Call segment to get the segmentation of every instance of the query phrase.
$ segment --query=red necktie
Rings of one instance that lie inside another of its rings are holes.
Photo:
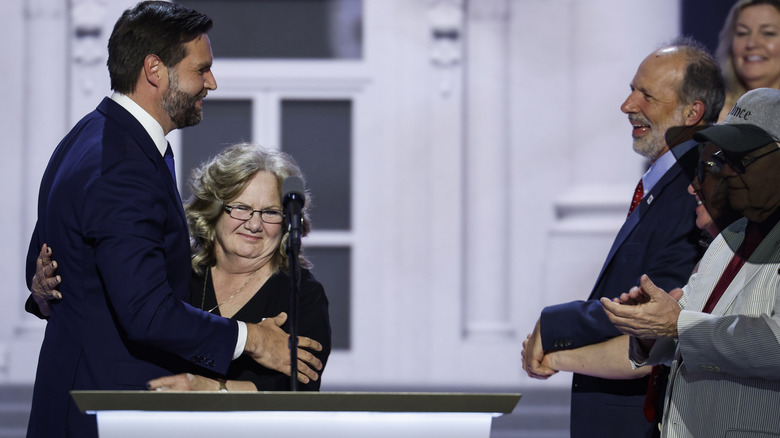
[[[714,308],[725,291],[733,280],[740,269],[756,248],[760,244],[762,237],[756,226],[750,222],[746,228],[744,241],[738,250],[737,250],[719,279],[702,311],[705,313],[711,313]]]
[[[749,223],[746,229],[745,237],[743,242],[732,258],[718,281],[702,311],[710,314],[725,291],[741,268],[763,239],[757,227],[754,223]],[[649,422],[653,422],[655,418],[655,412],[659,397],[659,380],[661,376],[659,366],[653,366],[648,385],[648,389],[643,408],[645,416]]]
[[[629,217],[631,214],[641,201],[644,195],[644,191],[643,186],[642,179],[640,179],[635,189],[634,195],[632,199],[628,213]]]
[[[644,399],[643,411],[646,418],[649,422],[653,422],[655,420],[656,412],[656,408],[660,395],[659,387],[660,385],[660,380],[662,376],[659,365],[654,365],[651,369],[651,373],[649,377],[648,386],[645,401]]]

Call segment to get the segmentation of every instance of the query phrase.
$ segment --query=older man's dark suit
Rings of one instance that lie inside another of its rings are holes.
[[[54,247],[61,268],[63,301],[53,305],[40,355],[27,437],[94,437],[97,433],[94,417],[80,414],[69,394],[69,390],[143,390],[148,380],[178,371],[185,360],[221,373],[226,372],[236,344],[237,326],[235,322],[204,313],[183,303],[187,296],[191,270],[188,232],[182,205],[172,177],[159,151],[139,122],[112,99],[104,99],[96,110],[80,121],[57,147],[44,174],[39,194],[38,219],[27,256],[27,279],[32,278],[38,253],[44,241]]]
[[[674,151],[681,159],[665,173],[622,226],[612,246],[588,300],[568,303],[544,308],[541,317],[541,334],[544,351],[576,348],[608,340],[621,334],[608,319],[599,301],[601,297],[613,298],[637,285],[642,274],[648,274],[658,286],[667,291],[685,285],[701,253],[698,243],[700,232],[695,225],[695,199],[687,191],[698,155],[693,141],[675,146]],[[632,380],[607,380],[574,373],[573,377],[571,409],[571,437],[613,437],[618,438],[647,436],[653,426],[645,419],[642,408],[647,388],[648,378]]]

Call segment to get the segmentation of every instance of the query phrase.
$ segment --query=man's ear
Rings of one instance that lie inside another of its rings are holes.
[[[165,66],[157,55],[147,55],[144,60],[143,69],[143,73],[147,81],[148,82],[156,87],[160,87],[162,78],[167,77],[167,75],[163,75]]]
[[[685,126],[694,126],[698,124],[702,121],[704,114],[705,110],[705,106],[703,102],[697,100],[692,103],[686,106],[683,111],[683,115],[685,122]]]

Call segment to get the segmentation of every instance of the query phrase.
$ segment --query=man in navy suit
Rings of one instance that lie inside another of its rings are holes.
[[[710,127],[696,134],[695,138],[717,151],[701,162],[701,175],[708,174],[722,182],[715,187],[733,209],[745,216],[724,228],[704,254],[697,272],[680,291],[679,303],[657,287],[649,276],[643,276],[640,287],[621,295],[619,304],[603,298],[602,303],[611,321],[631,338],[629,353],[633,366],[664,363],[671,366],[661,436],[670,438],[711,437],[780,437],[780,289],[780,153],[780,89],[758,88],[747,92],[739,99],[721,124]],[[721,207],[704,201],[708,210],[717,212]]]
[[[187,224],[170,165],[164,157],[170,148],[164,136],[170,131],[199,123],[202,116],[202,99],[218,86],[210,69],[213,59],[208,34],[213,22],[206,16],[170,2],[143,2],[124,12],[117,22],[109,40],[108,66],[114,94],[81,120],[56,148],[44,174],[39,192],[38,217],[27,258],[27,279],[32,279],[40,246],[45,242],[57,247],[63,277],[69,280],[59,287],[67,298],[52,305],[40,355],[27,437],[97,437],[95,416],[82,414],[69,396],[70,390],[143,390],[148,380],[181,371],[187,361],[219,373],[226,372],[231,361],[245,352],[267,368],[290,373],[287,335],[279,327],[287,317],[283,314],[258,324],[247,324],[218,317],[184,304],[189,291],[190,249]],[[298,349],[298,377],[303,383],[316,378],[321,364],[309,351]],[[299,348],[321,349],[315,341],[301,337]]]
[[[531,378],[546,378],[558,371],[543,365],[544,353],[566,349],[574,349],[612,339],[621,334],[606,316],[599,301],[601,297],[614,298],[638,284],[641,275],[648,274],[668,291],[685,284],[700,255],[698,244],[699,232],[695,224],[695,199],[686,192],[698,155],[691,138],[694,132],[716,121],[724,101],[724,86],[717,63],[696,42],[684,39],[653,52],[641,63],[631,83],[631,93],[621,107],[631,123],[634,150],[650,160],[651,165],[635,195],[635,207],[618,233],[587,301],[579,301],[546,307],[526,343],[523,353],[523,367]],[[648,377],[626,380],[611,380],[575,373],[573,377],[571,409],[571,437],[644,437],[653,434],[654,424],[646,419],[643,410],[648,384]],[[674,138],[666,138],[667,132],[676,132]]]

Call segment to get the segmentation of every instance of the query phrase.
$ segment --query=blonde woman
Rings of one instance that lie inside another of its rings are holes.
[[[771,88],[780,89],[780,0],[738,0],[730,10],[720,34],[716,56],[723,72],[727,87],[726,100],[718,121],[723,120],[736,102],[745,92],[757,88]]]

